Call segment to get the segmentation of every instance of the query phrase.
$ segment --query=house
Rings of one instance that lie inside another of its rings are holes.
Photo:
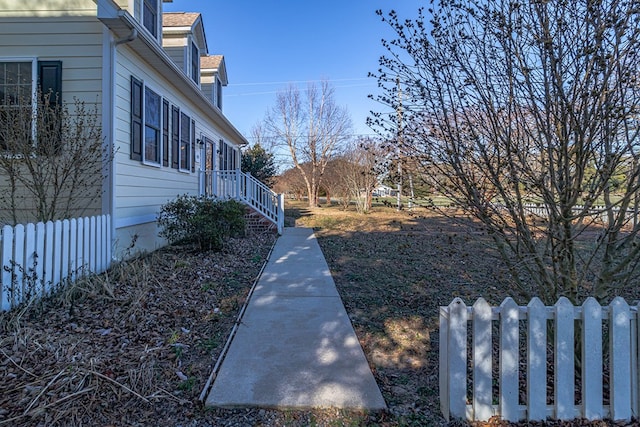
[[[240,172],[240,148],[249,143],[223,114],[223,89],[228,83],[224,56],[210,55],[201,15],[197,13],[163,13],[163,0],[6,0],[0,12],[0,72],[17,65],[31,71],[31,90],[35,92],[37,83],[60,94],[64,103],[79,99],[98,108],[105,144],[114,152],[114,158],[104,166],[101,196],[92,211],[111,215],[112,258],[120,258],[135,241],[134,252],[153,250],[165,244],[158,236],[156,218],[161,205],[181,194],[233,197],[242,200],[275,224],[282,224],[283,211],[275,194]],[[7,92],[6,81],[0,78],[0,93]],[[44,74],[56,77],[43,80]]]

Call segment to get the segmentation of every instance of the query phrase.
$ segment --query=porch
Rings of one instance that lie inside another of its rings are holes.
[[[243,202],[276,226],[278,234],[282,234],[284,223],[284,198],[283,194],[278,194],[273,191],[267,186],[250,174],[237,170],[206,170],[201,172],[201,194],[208,196],[222,198],[232,198]]]

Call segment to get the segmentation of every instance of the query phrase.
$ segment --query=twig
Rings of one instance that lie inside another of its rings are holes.
[[[185,399],[181,399],[175,396],[171,393],[164,389],[158,386],[158,390],[148,397],[152,398],[156,397],[160,397],[162,396],[157,396],[159,391],[165,394],[166,396],[171,398],[175,400],[179,403],[182,404],[189,403],[190,401]]]
[[[151,403],[148,399],[131,389],[123,384],[100,373],[92,370],[88,371],[88,372],[111,382],[116,385],[121,387],[147,403]]]
[[[52,379],[49,382],[40,392],[36,397],[28,406],[25,410],[23,414],[24,415],[26,415],[33,406],[50,386],[64,373],[66,369],[63,369]]]
[[[27,370],[22,367],[18,364],[8,355],[6,353],[4,350],[0,349],[0,350],[6,358],[10,361],[17,367],[21,370],[29,375],[33,376],[33,377],[37,378],[38,376]]]

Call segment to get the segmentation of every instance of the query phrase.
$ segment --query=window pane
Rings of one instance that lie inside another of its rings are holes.
[[[154,162],[159,163],[160,158],[159,135],[159,131],[150,127],[145,126],[145,160]]]
[[[156,30],[157,22],[157,17],[158,9],[157,0],[144,0],[143,15],[143,25],[153,36],[157,36],[157,28]]]
[[[145,155],[145,160],[156,163],[160,163],[160,135],[161,113],[161,97],[150,89],[145,87],[145,139],[144,141],[145,147],[144,151]]]
[[[6,149],[19,141],[27,141],[31,140],[31,124],[32,84],[32,62],[0,62],[0,126],[2,126],[0,133],[0,149]],[[24,107],[17,106],[20,102]]]
[[[190,168],[190,134],[191,136],[190,120],[189,116],[181,112],[181,119],[180,146],[180,168],[185,170]]]

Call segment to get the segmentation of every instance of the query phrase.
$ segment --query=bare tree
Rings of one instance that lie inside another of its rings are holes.
[[[356,210],[360,213],[366,213],[370,211],[372,206],[372,194],[378,182],[378,174],[376,168],[376,163],[381,157],[381,149],[374,139],[361,139],[346,151],[343,158],[342,168],[339,173],[343,182],[356,206]]]
[[[12,224],[29,221],[47,221],[82,215],[88,212],[100,212],[100,203],[105,166],[114,156],[104,145],[96,107],[87,107],[83,101],[75,100],[70,111],[68,105],[62,103],[51,93],[45,94],[39,93],[33,98],[17,99],[0,107],[0,174],[0,222]]]
[[[516,2],[505,0],[440,1],[427,17],[421,9],[417,19],[401,21],[394,12],[381,18],[393,28],[398,38],[384,43],[390,53],[381,59],[377,76],[386,93],[379,100],[403,114],[401,126],[396,123],[397,115],[376,115],[373,120],[382,132],[402,135],[403,148],[420,161],[425,174],[433,175],[433,185],[478,218],[491,236],[524,297],[537,294],[550,304],[563,294],[575,302],[588,294],[604,300],[617,288],[631,285],[638,277],[639,252],[638,223],[628,220],[638,193],[640,173],[638,166],[638,70],[640,66],[640,10],[634,1],[558,2]],[[526,204],[534,200],[547,207],[543,221],[532,221]],[[604,205],[604,214],[595,217],[591,212],[595,205]],[[616,179],[624,172],[624,182]]]
[[[326,165],[344,141],[351,135],[351,119],[346,109],[336,105],[333,95],[333,90],[327,81],[323,81],[319,88],[314,84],[310,83],[304,97],[296,87],[291,85],[285,90],[277,94],[276,105],[267,116],[265,126],[276,142],[287,147],[294,165],[301,173],[306,185],[308,198],[310,207],[316,207],[318,203],[318,195]],[[308,170],[302,167],[303,162],[309,165]]]

